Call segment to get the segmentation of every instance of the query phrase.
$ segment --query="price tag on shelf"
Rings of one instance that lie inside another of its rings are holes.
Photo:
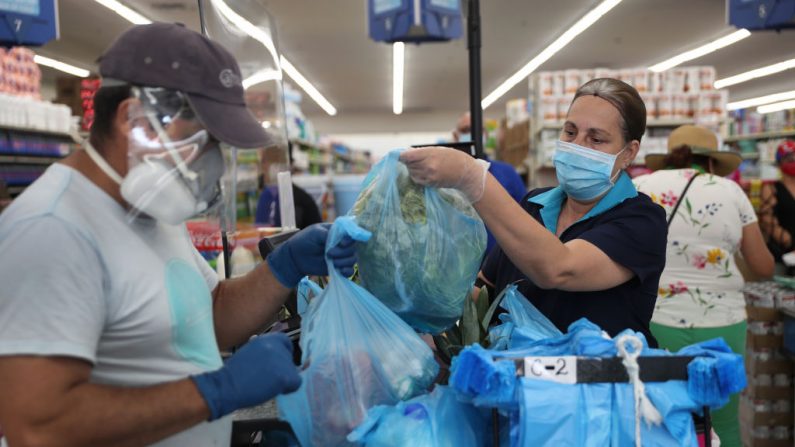
[[[528,378],[544,380],[568,384],[573,384],[577,382],[577,356],[563,356],[557,357],[551,356],[549,357],[524,357],[524,377]]]

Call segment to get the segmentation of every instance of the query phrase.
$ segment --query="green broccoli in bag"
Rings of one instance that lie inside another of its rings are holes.
[[[486,245],[486,232],[483,222],[463,195],[456,190],[423,187],[412,182],[407,169],[399,160],[400,151],[393,151],[373,168],[351,212],[357,218],[357,223],[373,233],[371,240],[358,248],[360,278],[363,286],[418,331],[436,334],[452,326],[462,314],[465,298],[472,290]]]

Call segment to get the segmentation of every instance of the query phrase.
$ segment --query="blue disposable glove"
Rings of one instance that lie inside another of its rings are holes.
[[[251,340],[225,362],[223,367],[215,371],[209,372],[191,377],[208,406],[211,414],[209,420],[215,420],[238,409],[258,405],[282,393],[289,393],[299,388],[301,381],[299,372],[292,359],[292,343],[285,334],[276,333],[259,336]]]
[[[294,288],[304,276],[312,275],[323,276],[328,275],[328,271],[325,256],[325,246],[331,224],[323,223],[310,226],[301,231],[278,247],[266,258],[271,271],[280,283],[288,288]],[[353,266],[356,262],[355,247],[355,241],[346,235],[337,245],[329,250],[328,256],[337,270],[347,277],[353,275]]]

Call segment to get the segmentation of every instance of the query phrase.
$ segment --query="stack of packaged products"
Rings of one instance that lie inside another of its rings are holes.
[[[743,135],[767,132],[786,131],[795,130],[795,109],[784,110],[765,114],[762,114],[751,108],[752,109],[742,109],[731,111],[729,115],[729,135]]]
[[[617,78],[635,87],[642,97],[647,107],[647,120],[655,121],[694,119],[703,124],[718,122],[725,114],[727,98],[727,91],[714,90],[715,72],[714,67],[686,67],[673,69],[660,73],[653,72],[643,68],[613,70],[601,68],[584,70],[578,69],[539,73],[538,78],[539,107],[542,120],[545,124],[552,124],[564,119],[577,88],[589,80],[599,78]]]
[[[677,68],[658,73],[642,68],[612,70],[603,68],[591,69],[574,69],[539,73],[535,87],[531,84],[531,90],[535,89],[538,100],[537,115],[542,128],[539,145],[542,166],[550,164],[554,153],[554,142],[559,136],[559,128],[566,115],[577,88],[589,80],[599,78],[617,78],[635,87],[643,99],[647,110],[647,120],[650,127],[656,125],[662,127],[650,129],[644,137],[637,159],[641,161],[646,154],[667,152],[667,136],[673,128],[685,123],[696,123],[718,131],[721,121],[725,118],[728,95],[726,90],[714,90],[715,71],[712,66]]]
[[[768,447],[791,446],[793,442],[793,399],[792,378],[793,368],[792,361],[782,353],[784,327],[780,309],[795,309],[795,290],[784,287],[772,281],[747,283],[744,292],[747,305],[748,325],[746,358],[746,366],[749,384],[740,401],[740,418],[745,446],[753,447]]]
[[[9,95],[27,97],[38,100],[40,97],[41,73],[40,69],[34,60],[35,54],[32,50],[22,47],[13,47],[9,49],[0,48],[0,93]]]

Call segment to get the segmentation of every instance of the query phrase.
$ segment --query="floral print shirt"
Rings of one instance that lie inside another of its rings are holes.
[[[757,221],[752,205],[740,186],[731,180],[709,174],[702,174],[694,180],[669,228],[666,265],[660,280],[658,296],[652,321],[667,326],[691,328],[727,326],[745,320],[745,302],[741,291],[744,281],[735,263],[733,255],[739,249],[743,227]],[[633,179],[638,190],[650,196],[653,201],[663,207],[669,217],[688,181],[697,171],[693,169],[662,170]]]

